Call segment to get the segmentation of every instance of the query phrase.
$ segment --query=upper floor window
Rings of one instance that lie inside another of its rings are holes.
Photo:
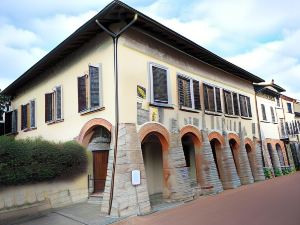
[[[151,88],[150,86],[151,92],[151,103],[165,105],[170,105],[171,103],[171,98],[170,89],[169,82],[170,84],[169,77],[169,72],[167,68],[153,63],[149,63],[150,69],[150,80]]]
[[[280,98],[279,97],[275,97],[276,105],[277,107],[281,107],[280,100]]]
[[[252,117],[251,104],[250,99],[251,98],[240,94],[239,97],[240,108],[241,116],[246,117]]]
[[[9,111],[5,112],[4,119],[5,117],[4,129],[4,133],[7,134],[13,134],[17,133],[17,122],[18,114],[17,110],[11,110],[13,111]]]
[[[193,79],[182,75],[178,75],[177,79],[178,83],[178,91],[179,105],[181,109],[187,108],[188,109],[192,109],[199,110],[201,109],[200,98],[200,88],[199,81]]]
[[[24,105],[21,105],[21,130],[27,130],[25,129],[35,128],[36,126],[36,105],[35,100],[31,100],[30,102]]]
[[[267,118],[265,106],[264,104],[261,104],[262,115],[263,121],[267,121]]]
[[[61,120],[63,119],[62,108],[62,86],[58,86],[54,88],[53,92],[47,93],[45,95],[45,122],[48,123]]]
[[[275,111],[273,107],[271,106],[270,105],[271,116],[273,124],[274,123],[278,122],[276,120]]]
[[[293,113],[292,108],[292,104],[288,102],[287,103],[287,107],[288,113]]]
[[[234,93],[227,90],[223,90],[224,102],[224,109],[226,114],[231,115],[239,115],[239,108],[238,97],[237,93]]]
[[[212,112],[218,112],[222,113],[222,109],[220,92],[220,88],[216,87],[206,84],[204,84],[204,96],[205,110]]]
[[[98,108],[102,106],[102,87],[101,66],[99,65],[97,66],[89,65],[89,74],[86,74],[80,77],[78,77],[78,112],[83,112],[88,110],[92,110]]]

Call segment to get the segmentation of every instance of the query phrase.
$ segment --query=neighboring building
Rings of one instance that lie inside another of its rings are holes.
[[[257,118],[255,92],[252,83],[260,83],[264,80],[232,64],[119,1],[113,1],[98,14],[90,20],[10,85],[3,93],[12,97],[12,108],[5,116],[5,133],[14,135],[18,138],[27,138],[42,137],[47,140],[58,141],[76,140],[87,148],[91,159],[87,174],[71,186],[64,186],[74,197],[81,198],[103,196],[101,212],[119,216],[134,215],[138,209],[139,213],[147,213],[158,202],[191,199],[194,195],[216,193],[264,179],[262,167],[261,142],[259,136],[257,120],[261,125],[261,119]],[[264,127],[266,137],[281,144],[279,135],[272,136],[271,132],[279,120],[268,114],[271,127]],[[135,187],[131,183],[131,174],[133,170],[141,170],[141,184]],[[114,43],[104,27],[115,32],[124,28],[126,23],[129,26]],[[270,107],[275,107],[273,101],[258,97]],[[279,91],[270,86],[271,96],[278,96]],[[118,51],[113,50],[117,45]]]
[[[282,175],[282,169],[289,166],[289,162],[288,155],[284,143],[281,139],[282,134],[279,129],[281,127],[277,124],[282,124],[282,120],[284,119],[284,114],[282,110],[282,105],[280,99],[281,93],[285,91],[283,88],[275,84],[273,79],[271,83],[264,83],[254,84],[256,95],[257,102],[258,120],[261,136],[263,142],[263,146],[264,166],[267,168],[271,168],[276,175]]]

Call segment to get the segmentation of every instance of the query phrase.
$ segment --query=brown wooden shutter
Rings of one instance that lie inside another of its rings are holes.
[[[59,86],[55,88],[55,96],[56,102],[55,100],[56,108],[56,119],[58,120],[62,119],[62,90],[61,86]]]
[[[201,109],[200,96],[200,86],[199,81],[193,80],[193,84],[194,104],[196,110],[200,110]]]
[[[248,116],[248,117],[252,117],[252,111],[251,106],[250,97],[246,97],[247,101]]]
[[[233,98],[234,110],[234,114],[238,116],[240,115],[239,109],[238,98],[238,94],[237,93],[233,93]]]
[[[211,111],[215,111],[215,104],[214,95],[214,91],[213,87],[206,84],[204,84],[204,96],[205,110]]]
[[[100,105],[99,85],[99,67],[91,66],[89,66],[89,70],[90,86],[90,101],[91,108],[99,107]]]
[[[178,90],[178,94],[179,106],[183,106],[184,104],[184,95],[183,84],[183,80],[179,75],[177,79]]]
[[[45,122],[49,122],[53,121],[53,93],[49,93],[45,94]]]
[[[168,89],[167,74],[167,70],[153,66],[152,68],[153,82],[153,98],[154,102],[161,103],[168,103]]]
[[[225,90],[223,91],[224,99],[224,105],[225,113],[231,115],[233,115],[234,114],[232,102],[232,97],[231,92]]]
[[[85,74],[84,76],[80,77],[78,77],[78,112],[80,112],[86,110],[87,110],[87,91],[86,82],[87,78]]]
[[[216,87],[215,89],[216,99],[216,106],[217,106],[216,110],[217,112],[221,112],[222,114],[222,106],[221,102],[220,89]]]
[[[246,97],[242,95],[239,95],[240,104],[240,108],[241,116],[248,117],[247,108],[247,106]]]

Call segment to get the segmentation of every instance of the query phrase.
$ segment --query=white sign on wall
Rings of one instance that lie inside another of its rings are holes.
[[[131,176],[132,180],[132,185],[136,186],[139,185],[140,185],[141,181],[140,170],[133,170],[131,175],[133,176]]]

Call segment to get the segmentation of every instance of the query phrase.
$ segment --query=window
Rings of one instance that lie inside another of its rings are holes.
[[[281,107],[280,100],[280,98],[279,97],[275,97],[276,105],[277,107]]]
[[[199,110],[201,109],[200,98],[200,88],[199,81],[180,75],[179,74],[177,78],[178,84],[178,91],[179,101],[179,105],[181,109],[188,108],[192,109]]]
[[[53,92],[45,94],[45,122],[48,123],[62,120],[63,119],[62,110],[62,86],[58,86],[54,88]]]
[[[35,104],[35,100],[31,100],[30,102],[24,105],[21,105],[21,130],[27,130],[25,129],[35,128],[36,126],[36,120],[35,116],[36,114],[35,110],[36,110]]]
[[[231,115],[237,115],[238,117],[239,113],[238,96],[237,94],[227,90],[223,90],[224,102],[224,109],[226,114]]]
[[[267,121],[266,111],[265,106],[264,104],[261,104],[262,115],[263,121]]]
[[[15,110],[11,111],[5,112],[5,116],[4,131],[5,134],[16,134],[17,132],[17,114],[18,116],[17,110]]]
[[[170,105],[171,103],[171,99],[169,87],[169,74],[168,69],[162,66],[152,63],[150,63],[150,80],[151,88],[150,86],[151,92],[151,99],[150,99],[152,104],[165,105]]]
[[[98,66],[89,65],[89,74],[86,74],[80,77],[78,77],[78,112],[82,112],[95,109],[102,107],[102,84],[101,69],[100,65]]]
[[[246,117],[252,117],[252,113],[251,108],[250,98],[246,96],[242,95],[239,95],[240,108],[241,116]]]
[[[220,88],[216,87],[206,84],[204,84],[204,96],[205,110],[212,112],[218,112],[222,113],[222,109],[220,92]]]
[[[293,113],[292,108],[292,104],[291,103],[287,103],[288,114],[289,113]]]
[[[272,122],[275,123],[276,123],[276,119],[274,109],[271,105],[270,107],[271,114]]]

